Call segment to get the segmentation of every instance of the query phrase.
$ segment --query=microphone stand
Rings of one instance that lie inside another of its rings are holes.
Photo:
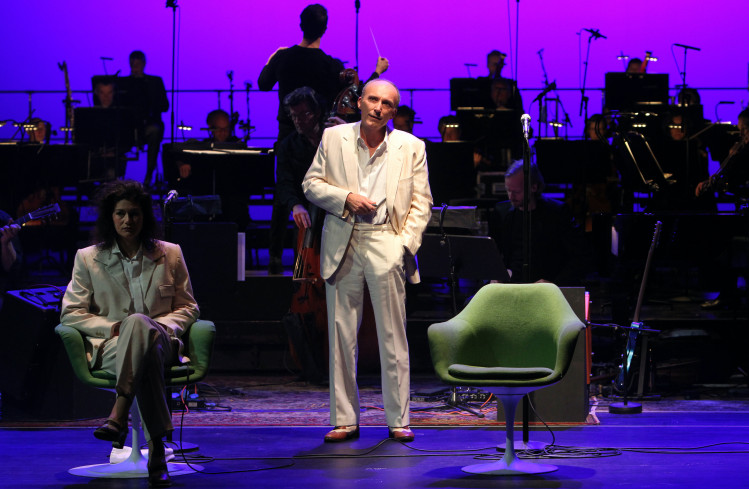
[[[588,65],[591,43],[592,39],[598,39],[592,31],[589,35],[586,55],[586,59],[584,62],[584,73],[582,86],[581,91],[581,102],[579,115],[581,116],[585,115],[584,120],[587,121],[588,115],[588,108],[587,101],[588,103],[588,98],[585,94],[586,81],[587,77]]]
[[[542,138],[542,134],[548,135],[548,126],[543,133],[541,132],[544,127],[544,123],[548,123],[547,116],[547,107],[543,96],[539,101],[539,109],[538,132],[538,136]],[[537,52],[539,57],[544,77],[544,89],[548,88],[549,84],[547,74],[542,56],[543,48]]]
[[[523,168],[524,184],[523,207],[522,238],[522,281],[525,283],[530,283],[530,265],[531,255],[530,251],[531,235],[531,225],[530,198],[531,187],[530,176],[530,150],[527,132],[524,130],[523,147]],[[524,447],[529,447],[529,418],[530,414],[528,393],[523,396],[522,407],[522,434]],[[530,127],[530,120],[527,125]]]
[[[441,246],[447,246],[449,265],[450,284],[451,292],[453,315],[457,315],[458,311],[457,307],[456,290],[458,285],[455,274],[455,266],[451,248],[451,244],[444,228],[444,220],[446,212],[448,208],[448,204],[443,203],[440,213],[439,227],[441,236],[440,243]]]
[[[170,125],[171,136],[170,143],[174,144],[175,136],[175,80],[176,48],[176,9],[178,8],[177,1],[179,0],[166,0],[166,8],[171,8],[173,16],[172,43],[172,62],[171,85],[171,102]]]
[[[358,74],[359,62],[359,12],[361,5],[360,0],[355,0],[355,57],[356,65],[354,68]]]
[[[229,110],[230,118],[231,132],[231,136],[235,136],[235,127],[238,117],[235,117],[234,108],[234,97],[233,70],[229,70],[226,74],[228,78],[229,82],[229,92],[230,112]]]

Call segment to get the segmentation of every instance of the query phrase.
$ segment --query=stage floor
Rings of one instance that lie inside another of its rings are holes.
[[[232,407],[234,418],[215,412],[195,411],[185,416],[182,439],[199,445],[198,451],[187,455],[189,462],[203,467],[203,472],[174,477],[174,487],[349,488],[354,487],[437,488],[531,487],[536,488],[631,488],[672,487],[676,488],[747,487],[749,442],[749,399],[728,396],[728,390],[703,390],[700,399],[686,399],[682,396],[643,401],[643,413],[631,415],[608,414],[606,399],[599,399],[594,412],[600,423],[552,424],[553,434],[541,426],[532,426],[530,440],[556,444],[550,455],[555,459],[530,461],[557,465],[559,470],[544,475],[503,477],[477,476],[464,473],[459,468],[476,463],[475,456],[497,457],[496,445],[504,440],[504,427],[494,420],[495,414],[488,410],[486,420],[464,415],[456,426],[454,418],[435,415],[428,424],[414,416],[415,442],[404,445],[388,439],[376,381],[367,378],[361,385],[362,404],[374,404],[362,416],[363,423],[359,440],[337,444],[326,444],[322,441],[327,429],[326,387],[292,382],[293,377],[263,378],[236,376],[207,377],[207,384],[223,394],[220,404]],[[99,419],[58,422],[2,421],[0,428],[0,487],[140,488],[148,486],[144,479],[117,480],[89,479],[68,474],[69,467],[107,462],[109,444],[95,439],[91,434]],[[440,387],[428,378],[417,378],[414,384],[420,388]],[[521,439],[520,425],[516,425],[516,439]],[[175,414],[175,428],[180,426],[180,416]],[[175,441],[180,439],[180,429],[175,430]]]
[[[387,439],[386,427],[362,427],[360,440],[338,444],[324,444],[321,440],[328,427],[191,427],[183,432],[184,439],[199,444],[199,457],[192,454],[188,460],[203,467],[204,472],[174,477],[174,487],[209,488],[226,487],[300,488],[315,487],[327,488],[376,487],[403,488],[493,488],[497,487],[570,488],[644,488],[657,487],[694,488],[717,487],[730,488],[747,487],[747,440],[749,436],[749,412],[647,412],[637,415],[613,415],[601,413],[601,425],[555,429],[555,441],[568,453],[553,460],[536,461],[557,465],[559,470],[544,475],[502,477],[468,475],[460,470],[462,466],[474,464],[476,455],[496,456],[495,446],[503,436],[501,428],[435,427],[417,429],[415,442],[405,445]],[[106,462],[108,451],[107,444],[94,439],[90,429],[73,428],[13,429],[0,429],[0,479],[3,487],[42,487],[139,488],[148,486],[143,479],[104,480],[78,477],[66,472],[69,467]],[[549,442],[552,438],[548,432],[532,430],[530,439]],[[570,451],[573,447],[589,451],[588,458],[573,457]]]

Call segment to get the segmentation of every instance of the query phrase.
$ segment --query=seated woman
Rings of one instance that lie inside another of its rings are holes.
[[[116,375],[116,402],[106,422],[93,433],[96,438],[123,444],[128,430],[128,414],[133,400],[137,397],[145,434],[149,447],[148,469],[150,486],[165,487],[171,484],[166,465],[163,439],[173,428],[165,391],[164,368],[179,361],[187,361],[181,355],[183,347],[181,337],[199,315],[187,269],[179,245],[155,240],[156,225],[150,195],[136,181],[113,181],[103,187],[99,194],[99,211],[96,227],[99,244],[79,250],[76,255],[72,279],[63,298],[61,322],[80,331],[84,335],[91,368],[104,370]]]

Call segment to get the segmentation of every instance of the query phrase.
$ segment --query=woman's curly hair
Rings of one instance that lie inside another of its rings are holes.
[[[114,224],[113,215],[116,204],[122,200],[127,200],[136,204],[140,207],[143,217],[143,224],[140,236],[141,245],[148,251],[153,251],[156,247],[156,238],[157,228],[151,196],[139,182],[131,180],[116,180],[105,184],[96,192],[95,199],[98,205],[98,215],[96,223],[96,237],[99,249],[108,249],[113,247],[116,241],[117,233]]]

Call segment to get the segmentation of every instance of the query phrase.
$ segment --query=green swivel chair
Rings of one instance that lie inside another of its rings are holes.
[[[480,289],[463,311],[448,321],[431,325],[427,330],[433,364],[438,377],[447,384],[458,386],[473,386],[492,392],[502,403],[505,414],[506,447],[502,459],[492,463],[472,465],[461,469],[468,473],[494,475],[538,474],[557,470],[556,466],[531,463],[517,458],[514,448],[514,423],[517,404],[527,393],[560,382],[570,366],[579,332],[584,326],[574,313],[560,290],[553,283],[537,284],[489,284]]]
[[[216,329],[214,323],[204,320],[193,323],[182,338],[185,345],[185,354],[190,360],[189,364],[171,366],[165,373],[166,386],[179,386],[196,383],[204,379],[207,374],[212,353]],[[132,424],[131,422],[132,449],[127,459],[118,463],[96,464],[69,469],[70,474],[88,477],[107,478],[136,478],[148,476],[147,462],[140,450],[140,417],[136,399],[131,409]],[[62,340],[74,372],[78,379],[85,384],[97,388],[114,390],[116,377],[102,370],[90,370],[85,351],[84,338],[78,330],[60,324],[54,329]],[[169,476],[184,475],[195,471],[182,463],[168,463]],[[192,463],[192,468],[199,468]]]

